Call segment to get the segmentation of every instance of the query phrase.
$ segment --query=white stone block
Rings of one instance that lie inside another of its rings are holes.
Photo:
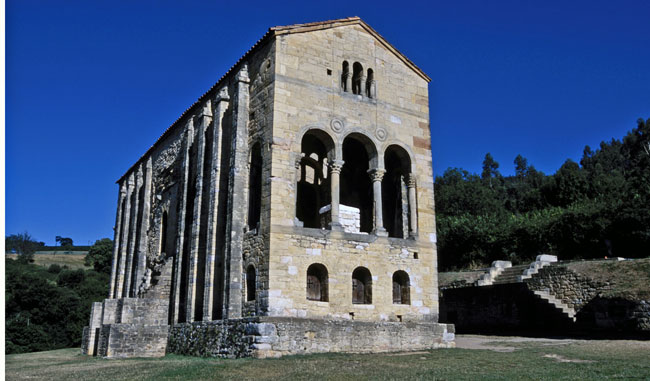
[[[512,267],[512,263],[509,261],[498,260],[492,262],[492,267],[497,268],[502,268],[500,269]]]
[[[557,256],[549,255],[547,254],[537,255],[536,260],[538,262],[556,262],[558,261]]]

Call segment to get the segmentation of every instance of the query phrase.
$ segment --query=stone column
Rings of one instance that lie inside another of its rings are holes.
[[[211,104],[209,100],[204,106],[200,118],[198,137],[198,142],[196,169],[195,197],[191,236],[190,253],[191,251],[188,284],[187,313],[187,322],[191,322],[195,320],[195,310],[199,308],[202,315],[204,305],[196,306],[197,299],[204,290],[197,289],[197,284],[203,282],[203,278],[199,283],[199,274],[203,271],[198,266],[201,261],[200,256],[206,254],[201,252],[202,243],[200,242],[201,230],[208,227],[201,226],[201,215],[202,209],[204,178],[205,149],[206,145],[205,136],[206,131],[212,121],[211,108]]]
[[[180,294],[181,288],[182,269],[185,227],[185,222],[187,210],[187,196],[190,158],[189,155],[194,133],[193,117],[190,117],[186,124],[183,151],[181,186],[182,191],[179,212],[177,218],[177,238],[176,251],[174,254],[176,258],[176,262],[174,270],[173,285],[173,290],[174,294],[173,301],[173,305],[169,305],[172,310],[172,319],[173,323],[178,323],[179,319]]]
[[[218,281],[216,275],[217,225],[220,185],[221,152],[223,121],[223,116],[229,104],[229,97],[227,87],[223,87],[219,92],[215,100],[215,104],[213,128],[213,140],[207,144],[212,144],[212,157],[210,163],[211,167],[210,172],[210,189],[208,225],[207,227],[208,231],[207,237],[205,278],[204,287],[203,320],[206,321],[214,320],[213,313],[215,307],[214,282]],[[223,275],[218,278],[223,282]]]
[[[345,161],[339,160],[334,160],[329,163],[330,171],[331,199],[331,219],[330,226],[331,230],[339,231],[343,231],[342,225],[340,223],[340,212],[339,208],[340,202],[340,174]]]
[[[225,303],[224,318],[237,318],[242,316],[242,288],[243,268],[242,247],[248,204],[246,198],[245,186],[248,179],[248,174],[246,170],[248,166],[248,130],[249,108],[249,81],[247,67],[245,64],[236,76],[236,86],[233,111],[231,161],[228,194],[228,220],[226,230],[227,234],[226,249],[226,258]]]
[[[130,229],[131,203],[131,198],[134,187],[134,177],[131,172],[127,180],[126,205],[124,211],[123,225],[122,227],[120,243],[120,258],[117,273],[116,298],[121,298],[125,296],[123,291],[124,289],[124,282],[127,259],[128,241]]]
[[[136,253],[136,237],[138,225],[138,216],[141,200],[139,199],[140,189],[143,183],[142,177],[143,175],[141,165],[135,175],[135,186],[132,194],[135,198],[135,204],[131,205],[131,211],[127,250],[125,272],[123,296],[126,297],[131,297],[131,291],[133,271],[133,264]]]
[[[374,99],[376,99],[377,95],[377,89],[376,80],[373,79],[370,84],[370,97]]]
[[[409,237],[417,237],[418,233],[417,220],[417,211],[416,188],[416,176],[411,173],[406,176],[406,180],[408,191],[409,217]]]
[[[352,93],[353,92],[352,87],[352,74],[353,73],[349,72],[344,75],[345,87],[345,91],[348,92]]]
[[[148,244],[148,233],[150,222],[151,195],[152,187],[152,177],[153,173],[152,166],[152,160],[149,156],[145,166],[144,189],[144,199],[139,201],[142,209],[142,220],[140,229],[138,251],[137,268],[134,295],[137,296],[139,284],[143,278],[146,268],[146,256]]]
[[[116,286],[119,263],[120,243],[122,226],[122,212],[123,206],[126,196],[126,190],[123,182],[119,190],[117,214],[114,230],[113,253],[111,272],[111,276],[109,298],[116,298]]]
[[[370,176],[373,184],[374,208],[373,206],[374,216],[374,227],[373,234],[380,236],[387,236],[388,234],[383,225],[382,200],[382,191],[381,182],[386,171],[382,169],[377,168],[368,170]]]
[[[360,77],[360,95],[364,96],[362,97],[367,97],[366,88],[366,83],[367,79],[366,75],[362,74]]]

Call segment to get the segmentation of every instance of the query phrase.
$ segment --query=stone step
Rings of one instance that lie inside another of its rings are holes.
[[[522,274],[524,270],[528,269],[528,265],[518,265],[507,268],[500,274],[494,279],[493,284],[499,284],[516,283],[520,281],[519,278]]]
[[[562,301],[556,298],[548,292],[546,291],[537,290],[532,293],[538,298],[543,300],[552,305],[564,315],[570,319],[575,322],[576,320],[575,316],[576,314],[574,309],[568,306]]]

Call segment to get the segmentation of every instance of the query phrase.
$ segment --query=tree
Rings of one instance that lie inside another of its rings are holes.
[[[36,241],[28,232],[17,234],[13,234],[5,237],[5,249],[7,253],[14,252],[18,254],[18,260],[25,263],[33,262],[33,256],[35,252],[40,246],[40,242]]]
[[[492,179],[495,178],[501,179],[501,175],[498,170],[499,166],[498,162],[496,162],[490,153],[487,153],[484,158],[481,176],[482,180],[487,180],[491,189],[493,186]]]
[[[85,263],[88,267],[92,265],[95,270],[96,271],[101,273],[110,274],[113,244],[112,240],[108,238],[102,238],[104,239],[97,240],[94,245],[90,248],[89,252],[86,256]]]
[[[60,241],[60,246],[65,247],[72,247],[73,245],[73,241],[71,238],[63,237],[57,237],[60,238],[59,243]]]
[[[525,159],[522,155],[518,154],[514,161],[515,167],[516,176],[521,178],[525,177],[527,169],[528,169],[527,159]]]

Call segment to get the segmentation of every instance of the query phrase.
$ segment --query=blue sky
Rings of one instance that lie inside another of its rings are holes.
[[[76,244],[86,244],[100,238],[112,236],[118,190],[114,182],[129,168],[178,116],[202,94],[272,26],[360,16],[429,75],[434,174],[439,175],[448,167],[461,167],[479,173],[484,154],[491,151],[505,175],[513,173],[513,159],[520,153],[538,169],[551,174],[568,158],[578,161],[586,144],[595,147],[603,140],[621,137],[635,126],[637,117],[650,118],[650,35],[647,28],[650,11],[649,1],[445,1],[409,2],[381,1],[276,2],[69,0],[64,1],[6,0],[6,233],[28,232],[37,239],[53,245],[56,235],[72,237]]]

